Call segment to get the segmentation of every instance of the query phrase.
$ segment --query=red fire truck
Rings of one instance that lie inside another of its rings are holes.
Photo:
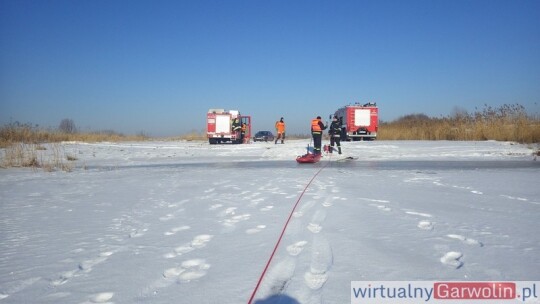
[[[236,110],[225,111],[224,109],[210,109],[207,114],[207,136],[210,144],[216,144],[228,142],[235,143],[233,144],[249,143],[251,136],[251,117],[249,116],[242,115]],[[234,126],[233,126],[235,118],[240,125],[240,130],[233,130]]]
[[[377,137],[378,125],[378,108],[376,103],[371,103],[361,104],[357,103],[345,106],[337,110],[335,114],[338,118],[342,120],[342,140],[373,140]]]

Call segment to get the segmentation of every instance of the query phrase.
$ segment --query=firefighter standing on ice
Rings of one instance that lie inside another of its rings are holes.
[[[332,122],[329,128],[330,143],[330,147],[328,150],[329,153],[332,153],[334,148],[334,142],[337,146],[338,150],[338,154],[342,154],[340,142],[342,124],[340,120],[337,116],[334,115]]]
[[[322,131],[326,129],[326,127],[322,121],[320,116],[317,116],[317,118],[312,120],[311,125],[311,131],[313,139],[314,145],[314,154],[318,154],[319,155],[321,154],[321,150],[322,136],[323,132]]]
[[[281,139],[281,144],[284,144],[285,134],[285,126],[284,119],[282,116],[281,119],[278,121],[277,121],[275,125],[277,136],[275,140],[275,144],[277,144],[278,140]]]

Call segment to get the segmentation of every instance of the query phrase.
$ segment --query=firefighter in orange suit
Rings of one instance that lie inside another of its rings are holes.
[[[322,121],[320,116],[317,116],[317,118],[312,120],[311,125],[311,131],[313,139],[314,145],[314,154],[321,154],[321,147],[323,130],[327,129],[326,128],[326,127]]]
[[[285,126],[284,119],[282,116],[281,119],[278,121],[277,121],[275,125],[277,136],[275,140],[275,144],[277,144],[278,140],[281,139],[281,144],[284,144],[285,134]]]

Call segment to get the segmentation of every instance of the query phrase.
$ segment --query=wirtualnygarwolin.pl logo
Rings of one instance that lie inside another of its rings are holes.
[[[351,281],[351,304],[404,304],[409,303],[413,304],[423,303],[452,304],[456,303],[463,304],[486,304],[535,303],[540,303],[540,281],[427,281]]]

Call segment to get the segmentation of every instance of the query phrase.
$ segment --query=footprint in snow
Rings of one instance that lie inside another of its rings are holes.
[[[209,241],[213,238],[213,235],[202,234],[202,235],[195,236],[193,240],[192,241],[185,244],[179,246],[174,249],[173,252],[170,252],[164,255],[163,257],[168,259],[177,257],[195,250],[198,249],[205,247]]]
[[[343,198],[338,196],[334,196],[326,199],[325,200],[322,204],[322,206],[326,207],[330,207],[333,206],[333,201],[340,200],[346,200],[346,198]]]
[[[266,225],[257,225],[256,228],[251,228],[246,230],[246,233],[249,234],[254,234],[260,232],[261,230],[266,228]]]
[[[223,206],[222,204],[214,204],[210,206],[209,209],[211,211],[215,210]]]
[[[452,251],[451,252],[447,252],[444,256],[440,258],[441,263],[442,263],[453,268],[458,269],[463,266],[463,262],[459,261],[463,256],[464,255],[460,252],[456,252]]]
[[[168,214],[159,218],[160,221],[168,221],[174,218],[174,215],[172,214]]]
[[[270,269],[265,278],[261,287],[261,291],[260,293],[263,297],[276,294],[281,294],[285,289],[294,275],[295,270],[296,266],[296,260],[291,257],[287,257],[276,264]]]
[[[483,243],[479,242],[478,240],[467,238],[465,236],[454,234],[448,234],[447,237],[459,240],[468,245],[477,245],[481,247],[483,247]]]
[[[333,204],[331,200],[327,200],[321,204],[323,205],[321,206],[325,207],[329,207],[333,206]]]
[[[113,292],[104,292],[93,295],[89,299],[92,304],[93,303],[106,303],[113,298],[114,294]]]
[[[186,226],[188,225],[184,226],[175,227],[168,231],[163,234],[167,236],[173,235],[177,233],[182,231],[189,230],[190,228],[190,226]]]
[[[212,266],[203,259],[192,259],[182,262],[180,266],[167,269],[163,272],[163,277],[168,280],[177,280],[178,282],[185,283],[202,278],[207,274],[207,270]]]
[[[257,206],[262,202],[266,200],[263,198],[259,198],[257,199],[251,199],[251,203],[248,205],[251,207],[255,207]]]
[[[299,218],[303,216],[316,202],[312,200],[313,201],[309,201],[304,204],[300,206],[299,210],[294,212],[293,215],[295,218]]]
[[[224,226],[232,227],[234,226],[238,223],[242,221],[249,220],[251,216],[250,214],[242,214],[240,215],[235,215],[231,217],[224,220],[223,223]]]
[[[270,206],[266,206],[260,209],[260,211],[265,212],[272,210],[274,206],[268,205]]]
[[[135,238],[143,236],[148,230],[149,229],[145,228],[140,230],[136,229],[135,229],[129,234],[129,238]]]
[[[405,213],[407,214],[420,216],[423,217],[431,218],[432,216],[431,214],[423,213],[412,211],[406,211]]]
[[[221,223],[226,227],[230,228],[234,228],[235,226],[238,222],[247,220],[252,216],[249,214],[244,214],[236,215],[236,213],[237,207],[230,207],[220,212],[219,217],[223,217],[226,218],[222,221],[218,221]]]
[[[384,205],[372,204],[369,205],[377,208],[382,211],[388,212],[392,210],[391,208]]]
[[[75,269],[77,270],[66,271],[61,273],[57,279],[51,281],[51,285],[54,286],[59,286],[64,284],[68,282],[69,280],[70,279],[74,277],[79,270],[80,269]]]
[[[310,266],[310,270],[304,274],[304,281],[307,287],[312,290],[316,290],[320,289],[324,285],[328,278],[328,272],[333,264],[333,256],[332,249],[328,240],[324,237],[318,235],[315,236],[313,241],[311,262]]]
[[[324,285],[328,278],[328,274],[327,273],[319,274],[315,274],[310,272],[306,272],[304,275],[304,280],[306,284],[306,286],[312,290],[316,290],[320,289]]]
[[[234,215],[236,212],[237,207],[230,207],[226,209],[220,214],[221,216]]]
[[[295,243],[288,246],[287,247],[286,249],[290,256],[298,256],[303,250],[305,246],[308,242],[306,241],[299,241]]]
[[[86,260],[79,263],[78,268],[73,270],[62,272],[56,279],[52,280],[50,284],[53,286],[59,286],[64,284],[68,282],[72,278],[76,276],[80,271],[87,273],[93,270],[93,267],[107,260],[108,257],[115,253],[112,251],[106,251],[108,252],[103,252],[99,254],[99,256],[93,259]]]
[[[308,223],[307,229],[313,233],[318,233],[322,230],[322,226],[315,223],[310,223],[309,225]]]
[[[311,248],[312,254],[310,268],[310,272],[314,274],[323,274],[327,272],[333,264],[333,254],[331,246],[327,238],[321,235],[314,235],[313,243]]]
[[[322,226],[321,225],[325,219],[327,214],[325,210],[324,209],[320,209],[315,212],[315,213],[312,218],[311,222],[308,224],[307,229],[311,231],[313,233],[318,233],[322,230]]]
[[[183,262],[181,266],[185,269],[179,276],[179,282],[189,282],[201,278],[206,275],[207,271],[210,267],[210,264],[207,264],[204,259],[194,259],[192,260],[188,260]]]
[[[433,230],[434,226],[432,222],[425,220],[423,220],[418,223],[417,227],[423,230]]]
[[[210,269],[210,264],[206,263],[205,259],[193,259],[182,262],[182,263],[179,267],[175,267],[167,269],[163,272],[163,277],[168,280],[177,280],[180,282],[185,283],[202,278],[206,275],[208,269]]]
[[[187,245],[182,245],[177,247],[171,252],[164,254],[163,257],[167,259],[175,258],[176,257],[190,252],[196,249],[190,246],[190,244],[185,244]]]
[[[93,270],[93,267],[107,260],[107,256],[99,256],[99,257],[92,259],[86,260],[80,263],[79,264],[79,269],[84,272],[89,272]]]
[[[191,245],[193,248],[197,248],[197,249],[205,247],[208,242],[213,238],[213,235],[204,234],[196,236],[193,240],[192,239]]]

